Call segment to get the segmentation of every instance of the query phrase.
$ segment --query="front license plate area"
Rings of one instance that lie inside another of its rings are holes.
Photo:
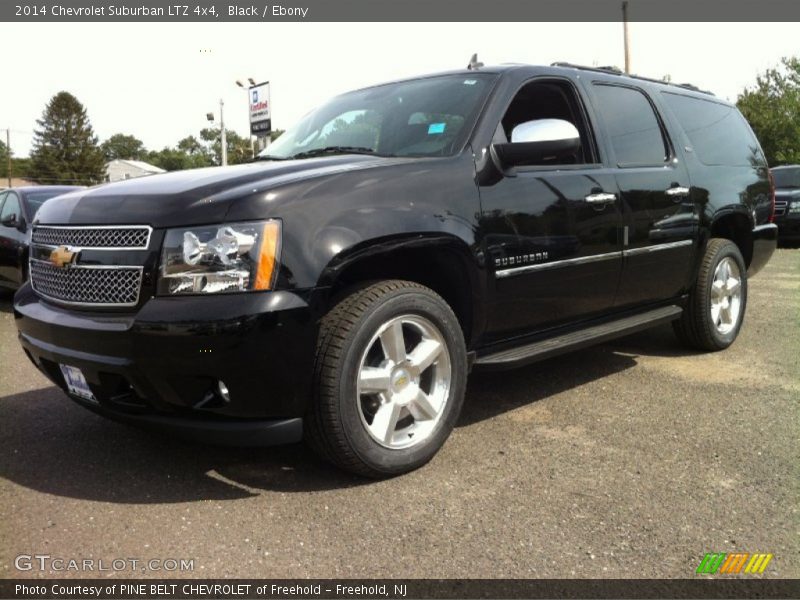
[[[80,369],[71,366],[60,364],[59,366],[63,375],[69,393],[83,399],[95,403],[99,403],[89,387],[85,377]]]

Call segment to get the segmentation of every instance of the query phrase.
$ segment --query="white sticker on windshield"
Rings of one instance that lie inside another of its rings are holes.
[[[469,80],[464,80],[464,85],[473,85],[477,83],[477,80],[471,79],[467,79]]]

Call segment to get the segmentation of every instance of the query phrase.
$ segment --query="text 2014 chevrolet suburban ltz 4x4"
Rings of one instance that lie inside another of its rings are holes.
[[[386,84],[340,95],[306,116],[250,164],[170,173],[73,192],[46,204],[39,212],[30,247],[30,281],[15,296],[15,314],[22,346],[37,367],[81,405],[111,418],[163,428],[210,441],[256,444],[307,440],[325,458],[346,469],[375,478],[409,471],[427,462],[445,442],[459,415],[470,368],[504,369],[671,320],[680,339],[697,349],[722,350],[735,341],[745,314],[749,277],[764,267],[776,245],[773,190],[760,145],[735,107],[697,89],[568,65],[535,67],[517,65],[452,72]]]

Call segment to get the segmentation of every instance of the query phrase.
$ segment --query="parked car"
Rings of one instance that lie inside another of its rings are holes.
[[[71,193],[41,208],[33,233],[30,281],[15,296],[15,315],[23,347],[37,367],[81,405],[111,418],[160,428],[208,441],[259,444],[307,440],[320,455],[344,469],[372,477],[390,476],[420,467],[440,449],[459,418],[469,369],[507,369],[669,321],[689,346],[711,351],[727,348],[739,334],[747,303],[748,279],[766,265],[776,245],[773,190],[760,144],[734,105],[691,87],[625,76],[619,72],[560,64],[552,67],[514,66],[462,70],[375,86],[335,97],[290,128],[251,164],[169,173]]]
[[[775,186],[775,221],[779,230],[779,240],[784,241],[800,241],[800,165],[786,165],[771,169]]]
[[[31,224],[37,211],[44,202],[60,194],[82,188],[78,186],[26,186],[0,190],[0,287],[5,288],[16,289],[27,279],[28,249],[31,232]]]

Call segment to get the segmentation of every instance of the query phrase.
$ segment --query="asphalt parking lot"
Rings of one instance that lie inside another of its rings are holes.
[[[738,342],[725,353],[698,354],[682,350],[666,327],[506,373],[472,376],[460,424],[440,454],[425,469],[382,483],[360,480],[330,468],[301,446],[257,450],[208,447],[176,441],[103,420],[72,403],[30,365],[16,342],[10,297],[0,302],[0,577],[56,576],[48,571],[18,571],[13,564],[19,554],[42,554],[69,559],[194,559],[194,572],[120,571],[117,575],[233,577],[691,577],[705,552],[768,552],[775,555],[764,576],[800,578],[800,249],[782,249],[751,283],[746,320]],[[93,573],[60,572],[58,576],[89,576]]]

